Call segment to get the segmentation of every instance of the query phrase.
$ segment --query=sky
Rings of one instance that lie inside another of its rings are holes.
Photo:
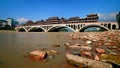
[[[116,14],[120,11],[120,0],[0,0],[0,19],[4,19],[9,18],[7,17],[13,18],[18,21],[20,22],[24,22],[30,20],[36,21],[39,20],[44,19],[44,20],[50,17],[54,16],[63,17],[67,18],[67,19],[71,17],[78,16],[81,18],[85,18],[88,14],[94,13],[99,15],[99,21],[115,21]]]

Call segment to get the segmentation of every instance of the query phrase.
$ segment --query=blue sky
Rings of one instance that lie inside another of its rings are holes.
[[[87,14],[94,13],[95,13],[99,14],[100,18],[100,21],[115,21],[115,17],[116,13],[120,11],[120,0],[0,0],[0,19],[5,19],[9,17],[11,17],[15,19],[16,20],[20,20],[18,21],[23,20],[23,21],[26,20],[34,20],[34,21],[42,19],[47,19],[49,17],[56,16],[63,17],[67,18],[75,16],[79,16],[80,18],[84,18]]]

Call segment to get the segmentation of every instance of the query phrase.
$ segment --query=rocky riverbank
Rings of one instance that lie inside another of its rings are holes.
[[[62,55],[66,56],[66,60],[65,60],[67,64],[67,66],[65,63],[65,68],[86,68],[84,67],[89,68],[97,68],[95,67],[104,68],[119,68],[120,66],[120,31],[118,30],[112,30],[114,31],[97,32],[91,32],[75,33],[70,33],[66,35],[68,36],[64,36],[65,39],[62,40],[64,40],[66,39],[70,41],[67,42],[63,44],[65,45],[61,44],[55,44],[51,46],[52,48],[50,49],[46,48],[42,48],[39,50],[32,51],[29,53],[29,57],[34,60],[40,61],[47,60],[52,60],[50,59],[55,60],[52,58],[56,58],[56,56],[60,56]],[[58,36],[60,36],[59,34]],[[71,66],[68,66],[69,65]]]
[[[85,65],[88,66],[89,66],[89,62],[88,61],[86,65],[85,61],[86,63],[86,60],[84,60],[85,58],[87,59],[89,59],[99,61],[99,62],[92,61],[91,63],[96,63],[96,64],[102,61],[103,63],[106,62],[112,64],[113,68],[120,67],[120,32],[119,30],[115,30],[113,31],[100,32],[92,33],[93,32],[87,33],[74,33],[69,35],[69,39],[74,40],[81,39],[86,41],[87,42],[83,45],[82,45],[78,43],[73,44],[67,43],[66,43],[68,50],[68,54],[71,54],[76,56],[76,55],[80,57],[84,58],[84,59],[78,60],[74,62],[80,62]],[[74,61],[74,59],[76,58],[71,59],[70,58],[69,60],[70,56],[68,57],[67,55],[68,60]],[[102,63],[101,65],[102,67],[99,68],[103,68],[104,66],[104,65],[102,66]],[[95,68],[93,64],[92,67],[93,68]],[[79,67],[78,65],[73,63],[73,64],[78,66]],[[110,66],[106,67],[109,68],[109,67]],[[76,59],[78,59],[77,57]],[[85,35],[82,35],[83,34]]]

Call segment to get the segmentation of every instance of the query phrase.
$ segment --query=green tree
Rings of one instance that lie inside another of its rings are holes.
[[[10,28],[10,25],[5,24],[7,25],[3,26],[6,28]]]

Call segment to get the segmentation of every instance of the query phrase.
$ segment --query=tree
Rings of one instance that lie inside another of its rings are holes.
[[[10,25],[5,24],[7,25],[3,26],[6,28],[10,28]]]

